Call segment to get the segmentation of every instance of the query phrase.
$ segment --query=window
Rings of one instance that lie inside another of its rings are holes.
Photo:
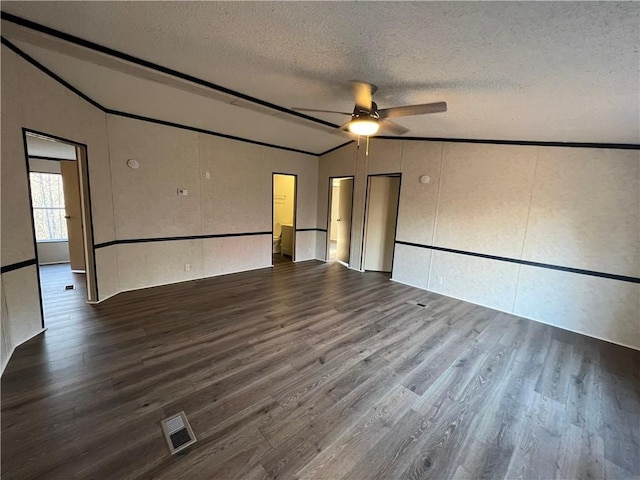
[[[30,172],[30,178],[36,239],[39,242],[67,240],[68,238],[62,180],[62,175],[53,173],[40,173]]]

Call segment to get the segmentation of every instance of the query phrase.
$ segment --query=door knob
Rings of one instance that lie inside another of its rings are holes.
[[[65,219],[69,219],[72,217],[68,215],[65,215],[64,217]]]

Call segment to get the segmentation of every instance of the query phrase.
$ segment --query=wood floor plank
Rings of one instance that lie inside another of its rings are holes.
[[[377,391],[377,395],[372,395],[375,378],[366,380],[359,375],[353,375],[365,369],[377,367],[373,362],[366,364],[363,360],[362,364],[351,368],[352,388],[340,398],[334,398],[335,403],[323,411],[314,419],[306,424],[296,433],[291,435],[260,462],[272,478],[291,478],[313,458],[333,444],[341,436],[345,429],[363,421],[369,410],[380,398],[384,391]],[[418,397],[414,395],[413,402]],[[379,371],[384,372],[384,368]]]
[[[605,470],[604,445],[602,437],[572,424],[566,426],[562,435],[560,448],[558,452],[558,456],[556,478],[564,478],[597,479],[606,477]]]
[[[608,479],[617,480],[637,480],[639,475],[635,475],[616,464],[605,459],[605,474],[604,478]]]
[[[86,305],[83,277],[60,265],[41,268],[47,331],[17,348],[2,378],[1,472],[5,479],[265,479],[520,478],[638,478],[640,474],[640,352],[390,281],[385,274],[353,272],[338,264],[315,262],[293,263],[278,257],[272,268],[123,293],[98,305]],[[186,412],[198,441],[179,455],[170,456],[159,421],[180,411]],[[77,289],[63,290],[71,282]]]
[[[570,373],[568,366],[571,362],[572,354],[572,346],[563,342],[553,340],[543,367],[535,388],[536,392],[552,398],[561,403],[566,404],[569,389]]]
[[[330,478],[340,478],[347,472],[351,470],[356,463],[374,447],[378,439],[393,429],[394,419],[400,417],[409,410],[416,400],[415,396],[408,390],[402,386],[396,386],[369,410],[363,419],[345,432],[312,460],[296,473],[299,479]]]
[[[377,479],[394,478],[391,472],[398,466],[405,466],[407,457],[416,458],[413,454],[416,450],[422,437],[432,431],[433,423],[411,409],[395,421],[393,429],[378,440],[369,451],[361,457],[351,469],[346,472],[343,478],[366,479]]]
[[[420,413],[431,417],[435,416],[439,411],[448,407],[449,403],[458,398],[471,381],[478,376],[480,369],[488,357],[488,353],[474,347],[466,350],[459,355],[453,362],[421,396],[420,400],[415,404],[413,408]]]
[[[523,430],[524,433],[517,444],[508,467],[506,478],[529,479],[555,478],[561,441],[561,431],[567,431],[568,425],[554,425],[555,411],[564,411],[564,406],[550,398],[534,393],[531,397]],[[561,466],[558,473],[565,474],[571,471],[571,467]],[[571,445],[571,451],[580,451],[580,443]],[[571,456],[563,456],[564,461],[571,462]],[[559,478],[581,478],[577,477],[567,476]]]
[[[435,347],[426,357],[418,367],[405,377],[402,383],[405,387],[421,396],[447,369],[468,346],[468,340],[460,336],[456,335],[443,339],[441,344]]]

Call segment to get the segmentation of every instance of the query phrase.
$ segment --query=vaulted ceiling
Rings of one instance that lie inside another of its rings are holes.
[[[631,2],[231,2],[2,2],[2,11],[287,109],[295,107],[351,111],[354,106],[348,80],[366,80],[379,86],[375,98],[380,108],[445,100],[449,109],[446,113],[396,119],[411,131],[408,136],[562,142],[640,143],[640,4]],[[350,140],[345,134],[334,134],[334,128],[224,92],[101,53],[3,20],[2,36],[106,108],[112,109],[264,142],[319,153]],[[335,114],[313,114],[315,118],[337,125],[349,119]]]

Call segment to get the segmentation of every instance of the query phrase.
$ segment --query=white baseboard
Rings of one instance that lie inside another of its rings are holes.
[[[429,290],[423,287],[412,284],[394,279],[395,278],[390,278],[390,280],[396,283],[397,283],[415,288],[426,291],[430,291]]]

